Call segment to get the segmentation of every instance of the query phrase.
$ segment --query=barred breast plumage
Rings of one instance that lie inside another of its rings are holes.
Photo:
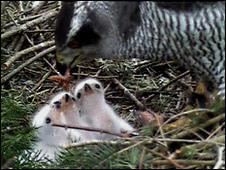
[[[115,2],[99,1],[95,2],[89,1],[78,1],[64,3],[57,19],[56,34],[56,39],[58,62],[67,66],[72,66],[77,58],[87,59],[96,57],[111,58],[136,58],[156,60],[164,59],[164,57],[176,59],[183,65],[189,68],[202,77],[204,77],[213,82],[218,89],[223,98],[225,94],[225,8],[225,2],[197,2],[195,3],[183,2],[185,8],[180,8],[180,5],[173,3],[161,3],[144,1],[140,2]]]

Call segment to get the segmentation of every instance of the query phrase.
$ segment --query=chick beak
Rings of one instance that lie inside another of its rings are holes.
[[[86,84],[84,85],[85,91],[85,92],[89,92],[87,93],[92,92],[92,89],[90,85]]]

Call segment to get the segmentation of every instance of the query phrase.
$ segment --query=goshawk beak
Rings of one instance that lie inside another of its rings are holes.
[[[71,49],[68,51],[61,52],[57,51],[56,54],[56,69],[63,75],[65,74],[66,70],[70,69],[74,67],[83,61],[81,51],[82,50],[78,48],[76,49]]]
[[[57,71],[59,71],[61,75],[65,75],[66,71],[69,69],[69,65],[65,63],[63,58],[64,58],[62,54],[58,52],[56,54],[56,67]]]

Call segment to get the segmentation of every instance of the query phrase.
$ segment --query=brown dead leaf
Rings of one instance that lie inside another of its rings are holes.
[[[145,125],[151,123],[158,125],[163,123],[163,117],[160,115],[150,110],[146,111],[138,112],[139,117],[143,124]]]
[[[177,120],[176,121],[169,124],[167,124],[163,126],[163,130],[167,132],[172,130],[188,126],[191,124],[192,120],[186,117],[182,117],[184,118],[181,118]]]
[[[52,76],[49,77],[50,80],[54,81],[59,85],[57,86],[63,87],[64,90],[68,91],[70,88],[70,83],[72,79],[72,74],[71,76],[70,71],[69,69],[65,72],[67,73],[63,76],[56,75]]]

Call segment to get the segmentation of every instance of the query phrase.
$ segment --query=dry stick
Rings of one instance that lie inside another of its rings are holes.
[[[161,62],[159,61],[153,61],[155,62],[149,61],[141,61],[143,62],[138,62],[140,63],[136,64],[134,69],[135,71],[136,72],[144,68],[146,68],[153,65],[158,64]]]
[[[13,157],[7,160],[3,166],[1,166],[1,169],[12,169],[12,167],[11,167],[16,160],[16,156],[13,156]]]
[[[14,24],[14,25],[18,27],[19,26],[14,19],[12,15],[11,17],[11,14],[7,11],[9,10],[6,10],[8,15]],[[28,34],[24,33],[23,34],[31,45],[34,46],[34,44],[27,35]],[[16,42],[18,41],[17,39]],[[35,54],[36,54],[36,53],[35,52]]]
[[[26,33],[41,33],[52,32],[56,31],[53,29],[40,29],[36,30],[28,30],[24,32]]]
[[[159,88],[158,90],[161,91],[168,87],[170,85],[182,78],[189,74],[190,72],[191,71],[187,71],[183,73],[175,78],[165,85]],[[150,96],[145,99],[147,102],[147,100],[151,100],[157,95],[155,94],[154,94]]]
[[[187,114],[189,114],[197,112],[201,112],[206,113],[206,112],[210,112],[212,111],[208,109],[204,109],[198,108],[200,109],[195,109],[183,112],[180,113],[171,117],[163,123],[162,123],[160,127],[163,127],[172,120],[178,117],[183,116]],[[158,131],[156,132],[157,134],[160,130],[159,128]]]
[[[32,20],[41,16],[43,15],[41,14],[37,14],[39,15],[29,16],[21,19],[17,19],[19,20],[15,22],[18,24],[21,24],[30,20]],[[6,28],[11,26],[15,23],[14,22],[10,22],[6,24],[2,27],[6,29]]]
[[[184,166],[182,166],[176,162],[176,161],[165,156],[160,153],[157,152],[148,148],[146,148],[147,150],[154,154],[163,158],[164,159],[165,159],[171,163],[176,167],[182,169],[184,169]]]
[[[223,152],[225,148],[226,147],[219,147],[218,150],[218,160],[213,169],[220,169],[223,164],[225,164],[225,161],[223,159]]]
[[[164,61],[166,62],[161,62],[157,64],[151,66],[154,67],[161,67],[167,65],[168,66],[170,64],[176,64],[176,62],[174,61]]]
[[[40,38],[41,41],[45,41],[45,35],[44,37],[43,33],[41,33],[39,34]],[[35,28],[38,30],[40,30],[40,26],[38,25],[37,24]]]
[[[67,128],[78,129],[87,131],[91,131],[96,132],[105,133],[113,135],[120,137],[125,137],[125,135],[117,133],[115,133],[105,130],[98,128],[89,127],[75,126],[65,125],[53,123],[52,126]]]
[[[8,46],[9,51],[13,51],[14,50],[17,43],[20,37],[18,36],[20,35],[16,35],[9,47]],[[6,8],[6,12],[8,16],[11,20],[14,25],[17,26],[18,26],[18,25],[11,14],[10,14],[8,10]]]
[[[143,88],[136,91],[137,94],[142,95],[145,93],[152,94],[163,94],[164,95],[177,94],[182,91],[180,90],[168,90],[160,91],[157,89],[155,90],[151,87],[145,87],[147,88]]]
[[[212,160],[208,161],[198,160],[189,160],[185,159],[187,160],[182,159],[173,160],[176,161],[174,162],[178,164],[191,165],[206,165],[204,166],[214,165],[215,163],[214,159],[212,162]],[[153,160],[152,162],[153,164],[162,165],[167,165],[172,164],[167,160]]]
[[[190,73],[189,69],[188,71],[185,72],[174,78],[168,83],[160,88],[159,90],[161,91],[165,89],[172,84],[177,81],[184,77]]]
[[[217,116],[212,119],[211,119],[204,123],[199,125],[200,126],[190,129],[189,130],[189,131],[183,131],[180,133],[176,134],[172,136],[173,139],[177,138],[178,140],[178,138],[182,138],[186,136],[191,133],[190,131],[195,132],[199,130],[199,128],[204,128],[209,126],[217,122],[219,122],[219,121],[224,119],[225,118],[225,114],[221,114]]]
[[[65,149],[73,148],[76,147],[76,148],[78,147],[82,147],[90,145],[106,144],[111,145],[118,145],[123,146],[121,145],[126,145],[126,146],[131,144],[131,142],[129,141],[120,141],[112,140],[108,141],[104,140],[93,140],[89,141],[80,143],[73,143],[69,145],[64,146]]]
[[[127,138],[126,137],[127,141],[99,141],[95,140],[87,142],[82,143],[78,143],[72,144],[68,146],[67,147],[67,148],[76,147],[80,147],[88,145],[102,144],[103,143],[115,145],[119,144],[122,145],[130,145],[130,144],[142,141],[145,142],[142,144],[153,144],[153,142],[164,142],[162,141],[171,142],[178,142],[189,143],[193,143],[193,144],[189,146],[196,145],[200,145],[198,144],[205,145],[203,144],[207,145],[207,144],[212,146],[213,145],[217,145],[224,146],[224,143],[223,138],[225,137],[224,135],[215,139],[202,141],[200,140],[181,139],[177,139],[165,138],[164,139],[160,138],[153,138],[149,137],[145,139],[143,137],[139,140],[138,138]],[[62,127],[70,128],[68,126],[62,125]],[[88,130],[86,128],[82,130]],[[74,127],[72,127],[75,129],[78,129]],[[80,126],[79,128],[81,128]]]
[[[192,86],[190,86],[181,80],[176,81],[180,84],[178,85],[180,85],[186,88],[187,89],[192,90],[191,87]],[[164,71],[164,74],[168,75],[169,77],[173,79],[177,77],[173,75],[173,74],[166,71]]]
[[[13,56],[9,58],[9,60],[4,63],[4,66],[8,68],[14,61],[19,59],[20,57],[29,53],[32,52],[39,50],[43,48],[48,47],[55,44],[55,41],[53,40],[51,41],[47,41],[34,46],[21,51],[17,53]]]
[[[24,35],[23,37],[22,35],[21,37],[17,44],[15,48],[15,52],[18,52],[21,48],[25,39]]]
[[[10,51],[13,51],[14,50],[16,45],[18,42],[20,37],[19,36],[18,34],[17,36],[15,36],[14,40],[12,42],[8,47],[9,52]]]
[[[147,138],[147,143],[150,143],[152,141],[162,141],[173,142],[177,142],[192,143],[204,144],[217,145],[223,145],[224,147],[224,141],[222,141],[222,138],[226,137],[224,135],[220,137],[215,139],[207,140],[201,141],[203,140],[197,140],[181,139],[165,138],[164,139],[160,138]]]
[[[49,11],[45,13],[42,13],[44,14],[40,17],[32,21],[30,21],[22,25],[18,26],[18,27],[11,30],[1,35],[1,40],[3,40],[11,36],[16,34],[17,33],[24,31],[30,27],[34,26],[35,25],[45,21],[52,17],[56,16],[58,12],[57,9],[55,9],[50,11]]]
[[[38,87],[39,88],[40,85],[48,78],[52,71],[51,70],[45,74],[37,84],[36,82],[36,84],[31,90],[31,91],[35,91]]]
[[[197,153],[195,158],[199,159],[199,160],[203,159],[201,160],[209,160],[217,158],[216,157],[215,153],[208,153],[205,152],[201,153]]]
[[[58,76],[62,76],[55,68],[56,63],[55,62],[53,66],[46,58],[43,58],[43,59],[50,67]]]
[[[138,107],[143,110],[144,108],[145,110],[145,107],[133,94],[129,92],[129,90],[124,86],[115,78],[113,78],[114,83],[118,85],[120,88],[121,89],[123,90],[126,95],[130,97],[131,100],[135,102]]]
[[[51,69],[50,71],[46,73],[38,83],[33,87],[31,91],[35,91],[41,84],[43,82],[48,78],[52,71]],[[54,62],[54,65],[52,65],[47,61],[49,60],[47,60],[44,58],[43,57],[44,60],[53,70],[54,71],[57,73],[59,73],[54,69],[56,68],[54,68],[56,64]]]
[[[15,130],[22,129],[25,127],[23,126],[15,126],[17,127],[12,127],[8,129],[9,128],[1,130],[1,134],[6,133],[8,133]]]
[[[224,125],[225,127],[225,122],[221,125],[215,130],[210,134],[206,140],[212,139],[210,138],[213,137],[218,131],[219,133],[219,130],[223,129]]]
[[[2,84],[9,80],[11,78],[24,68],[26,66],[30,64],[39,58],[55,50],[55,46],[53,46],[41,52],[32,58],[31,58],[17,68],[2,78],[1,77],[1,82]]]
[[[32,9],[34,10],[33,14],[37,14],[42,8],[44,6],[49,2],[47,1],[40,1],[40,5],[39,3],[35,8]]]
[[[22,1],[19,1],[19,11],[23,12],[24,10],[22,3]]]
[[[211,147],[212,149],[213,145],[216,146],[216,145],[225,146],[225,135],[221,135],[223,136],[216,137],[210,140],[205,140],[199,143],[187,145],[180,148],[180,150],[183,150],[187,148],[199,149],[205,147],[206,150]],[[209,141],[208,142],[208,143],[205,142]]]
[[[28,41],[31,45],[32,46],[34,46],[34,43],[33,43],[25,32],[23,32],[23,33]],[[37,52],[34,52],[35,55],[37,55]],[[45,41],[43,38],[42,41]],[[28,8],[28,6],[25,7]],[[21,16],[23,16],[22,14]],[[36,26],[37,28],[37,25]]]
[[[207,144],[212,146],[213,145],[219,145],[224,146],[222,139],[224,136],[221,137],[221,139],[210,140],[206,141],[194,140],[180,139],[176,139],[164,138],[166,139],[158,138],[151,138],[145,139],[144,143],[142,144],[153,144],[153,142],[165,141],[170,142],[177,142],[192,143],[196,143],[192,145],[198,145],[200,144],[205,145],[203,144],[207,145]],[[130,145],[140,141],[139,139],[135,138],[127,138],[127,141],[120,141],[122,140],[117,141],[113,140],[111,141],[97,140],[93,140],[86,142],[79,143],[75,143],[65,146],[66,150],[67,149],[75,147],[82,147],[90,145],[104,144],[117,145]],[[141,140],[144,140],[143,137]],[[64,125],[63,127],[65,127]],[[219,143],[220,142],[222,143]]]
[[[168,123],[172,120],[178,117],[193,113],[197,112],[201,112],[206,113],[207,112],[211,112],[211,110],[207,109],[198,108],[198,109],[189,110],[189,111],[182,112],[169,118],[169,119],[162,124],[162,126],[166,125]]]
[[[49,92],[47,91],[54,91],[55,90],[54,86],[53,89],[46,89],[40,92],[34,93],[27,97],[30,98],[31,98],[35,96],[41,95],[45,93],[52,94],[52,92]]]
[[[86,76],[87,77],[88,76],[94,78],[105,79],[109,79],[116,78],[119,76],[103,76],[97,75],[99,76],[93,75],[92,75],[84,73],[72,73],[72,75],[82,76]]]
[[[158,131],[160,131],[160,133],[163,139],[164,137],[165,139],[165,135],[162,128],[158,115],[157,117],[156,114],[153,114],[156,120],[157,120],[157,124],[159,128]],[[164,142],[164,144],[168,149],[168,146],[167,142]]]
[[[3,13],[6,6],[9,5],[10,1],[1,1],[1,15]]]
[[[139,164],[139,169],[143,169],[144,160],[145,152],[146,148],[144,146],[140,157]]]

